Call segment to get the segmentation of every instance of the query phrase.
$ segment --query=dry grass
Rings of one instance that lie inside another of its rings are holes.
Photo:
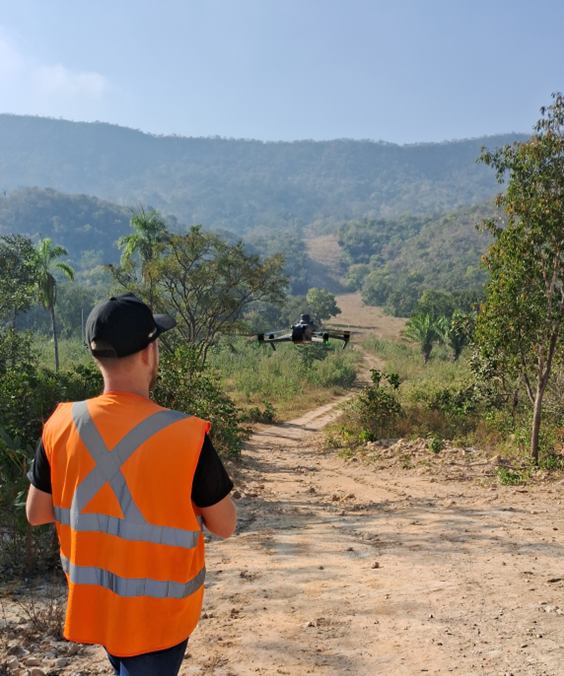
[[[67,587],[61,580],[59,575],[53,575],[51,579],[42,584],[36,582],[15,597],[15,604],[22,616],[27,622],[27,628],[34,634],[44,634],[61,638],[66,610],[67,596]]]
[[[338,397],[348,393],[348,389],[336,387],[334,388],[309,390],[298,397],[295,397],[289,400],[282,400],[274,402],[276,413],[275,423],[292,420],[303,415],[307,412],[334,401]],[[251,403],[261,406],[263,401],[259,396],[251,398]],[[243,410],[249,406],[242,405]]]
[[[384,314],[383,310],[377,307],[365,306],[361,297],[360,292],[337,295],[336,300],[338,307],[342,310],[341,314],[326,323],[331,326],[359,331],[363,334],[371,334],[383,339],[397,338],[406,325],[406,319],[394,317]]]
[[[330,268],[334,271],[340,270],[340,263],[341,247],[338,245],[336,234],[331,234],[303,240],[307,255],[314,261]]]

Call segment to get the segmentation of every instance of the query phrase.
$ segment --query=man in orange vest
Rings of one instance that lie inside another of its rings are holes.
[[[207,434],[211,424],[192,416],[160,407],[148,398],[156,382],[159,360],[158,336],[176,325],[169,315],[153,315],[148,306],[130,292],[102,301],[92,310],[86,325],[87,342],[105,381],[103,394],[87,401],[60,404],[46,424],[29,477],[31,484],[26,507],[27,518],[33,526],[55,521],[61,548],[61,561],[68,581],[69,593],[64,634],[68,640],[103,645],[117,676],[175,676],[179,670],[189,636],[199,621],[205,578],[203,526],[220,537],[229,537],[236,527],[236,510],[230,496],[233,485]]]

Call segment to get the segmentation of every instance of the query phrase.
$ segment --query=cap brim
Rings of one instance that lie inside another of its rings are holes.
[[[159,314],[153,315],[158,331],[158,335],[159,335],[175,327],[176,325],[176,320],[170,316],[166,314]]]

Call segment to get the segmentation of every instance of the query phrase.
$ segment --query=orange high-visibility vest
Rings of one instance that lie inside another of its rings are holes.
[[[186,639],[198,623],[201,610],[205,577],[203,532],[198,509],[191,501],[192,484],[205,434],[210,428],[209,422],[161,407],[146,398],[129,393],[111,392],[84,402],[60,404],[44,427],[43,443],[51,469],[52,493],[56,524],[61,547],[61,561],[68,580],[69,593],[64,635],[68,640],[102,645],[112,654],[125,657],[172,647]]]

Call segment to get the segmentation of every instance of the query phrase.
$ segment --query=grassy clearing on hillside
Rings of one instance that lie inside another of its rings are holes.
[[[399,336],[401,331],[406,327],[406,319],[395,317],[385,314],[382,308],[364,305],[360,292],[336,295],[336,302],[342,313],[328,320],[327,325],[347,329],[358,330],[362,333],[371,334],[380,338],[392,339]]]
[[[241,341],[231,347],[224,345],[210,356],[210,363],[222,373],[229,392],[239,407],[246,408],[271,404],[276,408],[276,420],[286,420],[329,401],[354,385],[356,378],[356,372],[362,356],[350,346],[344,351],[336,344],[329,345],[297,346],[290,344],[280,344],[274,353],[269,347],[261,347]]]

